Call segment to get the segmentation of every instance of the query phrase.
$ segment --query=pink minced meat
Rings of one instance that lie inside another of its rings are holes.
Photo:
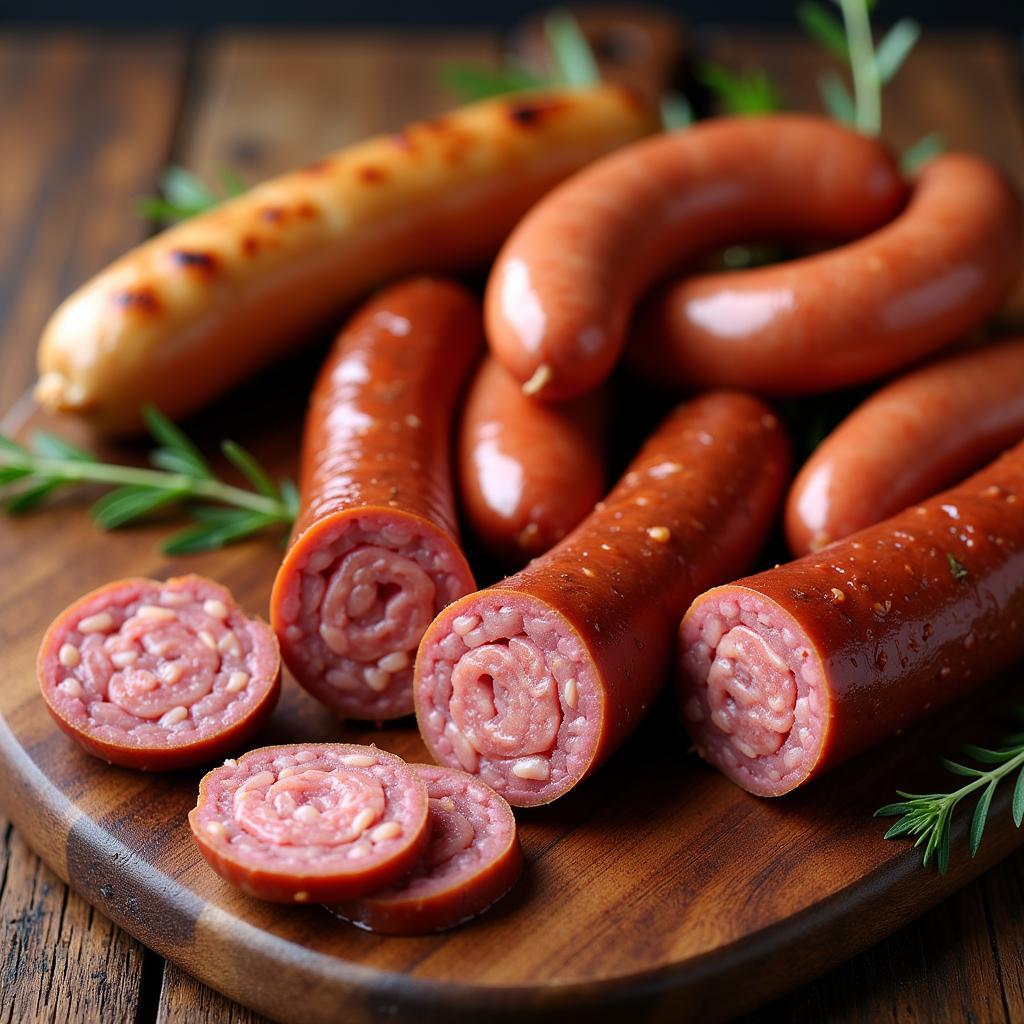
[[[685,618],[681,632],[681,698],[683,714],[700,754],[751,793],[768,796],[789,792],[810,775],[820,755],[824,738],[826,691],[821,666],[804,631],[780,606],[758,594],[739,587],[720,587],[697,600]]]
[[[300,682],[323,702],[350,717],[371,720],[397,717],[413,712],[412,673],[416,649],[427,625],[442,608],[470,588],[461,555],[439,531],[424,529],[417,518],[399,513],[368,512],[325,521],[301,536],[287,558],[289,572],[281,577],[275,595],[277,629],[286,661]]]
[[[91,750],[116,762],[153,768],[191,747],[200,752],[208,745],[217,757],[216,739],[233,731],[269,697],[276,697],[280,661],[273,635],[266,624],[246,617],[225,588],[195,575],[165,582],[133,578],[106,586],[80,600],[55,621],[44,641],[38,664],[45,698],[60,722]],[[156,760],[152,765],[145,762],[149,751]]]
[[[416,684],[417,717],[423,736],[437,760],[477,775],[514,805],[527,806],[549,802],[573,786],[592,767],[601,734],[604,706],[596,669],[580,638],[561,615],[541,601],[524,594],[484,591],[449,608],[430,630],[420,651]]]

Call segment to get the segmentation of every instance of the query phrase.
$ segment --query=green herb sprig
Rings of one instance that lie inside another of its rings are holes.
[[[219,176],[222,195],[218,195],[195,175],[180,166],[171,166],[161,175],[160,186],[161,195],[140,199],[137,204],[137,212],[144,218],[155,221],[173,221],[185,219],[207,211],[220,204],[224,199],[238,196],[246,191],[246,186],[234,171],[229,168],[222,169]]]
[[[951,773],[969,778],[970,782],[949,793],[915,794],[898,790],[903,801],[881,807],[875,813],[876,817],[900,817],[886,832],[885,838],[916,837],[914,847],[923,847],[923,864],[927,867],[934,857],[939,873],[944,874],[949,868],[952,819],[957,806],[965,799],[975,793],[980,793],[972,818],[969,833],[969,852],[973,858],[980,847],[995,792],[1002,781],[1017,773],[1011,804],[1012,820],[1018,829],[1024,819],[1024,731],[1006,737],[996,750],[967,744],[963,751],[972,759],[991,768],[977,768],[944,758],[943,764]],[[1024,708],[1016,708],[1016,715],[1024,719]]]
[[[695,78],[712,91],[728,113],[744,116],[756,116],[775,112],[782,108],[781,97],[774,83],[763,69],[756,69],[746,72],[736,72],[719,63],[705,60],[699,63],[695,72]]]
[[[115,487],[92,506],[91,516],[102,530],[112,530],[131,523],[159,509],[198,500],[217,503],[188,506],[187,513],[197,524],[172,535],[162,546],[163,553],[180,555],[212,550],[272,527],[290,527],[297,513],[298,495],[293,483],[285,479],[276,485],[254,457],[234,441],[223,441],[221,451],[252,486],[252,491],[222,482],[187,436],[152,405],[143,410],[144,421],[159,445],[148,455],[154,470],[102,463],[91,453],[49,433],[39,432],[34,436],[34,452],[0,433],[0,495],[7,513],[25,513],[38,505],[45,497],[62,486],[95,483]]]

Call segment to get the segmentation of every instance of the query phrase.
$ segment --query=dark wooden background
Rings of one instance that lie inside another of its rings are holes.
[[[0,411],[16,418],[33,375],[34,344],[47,315],[71,289],[149,231],[133,212],[133,199],[153,192],[161,167],[178,161],[208,177],[227,164],[250,182],[314,158],[321,152],[435,110],[452,101],[436,85],[435,68],[445,60],[494,61],[500,42],[493,34],[409,34],[330,31],[153,35],[10,31],[0,34]],[[251,1022],[257,1016],[200,985],[119,930],[69,889],[37,859],[7,822],[0,819],[0,1021],[128,1021]],[[1024,1021],[1024,854],[1018,854],[894,937],[751,1018],[822,1022]],[[887,99],[887,137],[904,146],[931,128],[941,128],[955,145],[976,149],[997,160],[1024,185],[1024,126],[1018,57],[1008,40],[992,35],[961,33],[925,40]],[[796,35],[731,32],[702,39],[706,52],[736,65],[762,64],[777,78],[792,106],[815,108],[820,55]]]

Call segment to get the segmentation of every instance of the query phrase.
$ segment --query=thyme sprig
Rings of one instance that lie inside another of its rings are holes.
[[[161,545],[165,554],[183,554],[212,550],[275,526],[290,526],[297,512],[298,496],[293,484],[285,479],[276,485],[262,466],[249,452],[233,441],[223,441],[221,451],[250,484],[252,490],[229,484],[218,478],[212,468],[188,437],[152,405],[142,410],[145,422],[159,445],[149,455],[153,470],[101,462],[95,455],[47,432],[36,432],[31,450],[0,433],[0,498],[8,514],[27,513],[60,487],[92,483],[115,488],[94,503],[90,515],[102,530],[112,530],[134,522],[159,509],[200,500],[216,504],[189,505],[185,512],[197,523],[171,536]]]

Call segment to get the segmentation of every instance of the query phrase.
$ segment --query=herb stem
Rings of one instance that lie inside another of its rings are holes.
[[[855,108],[855,126],[863,135],[878,136],[881,130],[881,78],[877,64],[867,4],[862,0],[838,0],[845,22],[854,92]]]

